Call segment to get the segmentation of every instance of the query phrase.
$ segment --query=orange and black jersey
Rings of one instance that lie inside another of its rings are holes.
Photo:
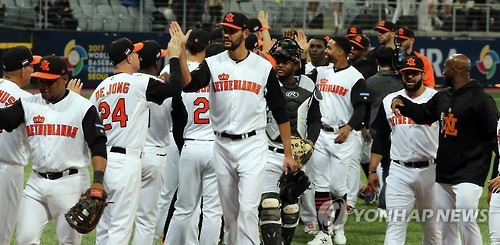
[[[478,82],[472,81],[455,91],[449,88],[439,91],[425,104],[416,104],[401,96],[396,97],[403,101],[404,107],[399,108],[403,115],[409,117],[419,124],[430,124],[438,120],[440,125],[439,146],[436,161],[436,183],[455,184],[468,182],[483,186],[490,167],[492,150],[498,154],[497,143],[497,125],[499,114],[496,104],[492,97],[485,93]]]

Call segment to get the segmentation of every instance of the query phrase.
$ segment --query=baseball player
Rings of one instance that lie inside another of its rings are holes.
[[[284,148],[284,169],[297,170],[297,165],[291,154],[290,135],[290,126],[287,113],[284,104],[285,100],[279,86],[279,82],[271,64],[257,55],[245,49],[245,39],[249,36],[247,16],[238,12],[229,12],[224,17],[223,21],[224,43],[227,51],[205,59],[196,70],[189,73],[187,66],[183,65],[182,74],[186,92],[195,92],[210,84],[210,120],[215,134],[214,149],[214,167],[216,172],[219,194],[223,210],[225,229],[225,244],[259,244],[257,209],[259,205],[262,191],[262,182],[267,161],[266,136],[264,131],[266,124],[266,106],[270,108],[278,125]],[[184,36],[178,24],[173,22],[170,29],[172,35]]]
[[[167,159],[167,166],[164,175],[166,180],[161,192],[160,199],[158,204],[160,212],[157,218],[155,237],[166,229],[168,231],[173,213],[169,208],[170,207],[174,208],[175,200],[173,204],[172,202],[174,195],[178,189],[179,183],[179,172],[180,150],[172,146],[168,146]],[[192,32],[193,37],[197,44],[189,50],[188,59],[188,69],[191,71],[197,68],[204,57],[203,46],[206,46],[207,41],[204,31],[200,30],[196,30]],[[173,133],[178,134],[180,133],[180,137],[184,138],[184,131],[187,120],[188,114],[187,113],[182,118],[186,120],[180,128],[171,130]],[[196,226],[198,225],[201,211],[198,205],[193,215],[192,223]],[[185,240],[194,241],[198,239],[197,230],[190,230],[189,237]],[[160,73],[163,75],[169,75],[170,68],[167,64]],[[183,110],[187,110],[181,100],[180,106],[174,106],[173,108],[181,107]],[[175,120],[179,120],[178,116]],[[164,236],[164,241],[167,236]]]
[[[378,187],[377,167],[390,143],[390,151],[391,165],[386,183],[386,202],[388,214],[388,224],[385,239],[385,244],[405,244],[407,220],[411,213],[415,202],[419,214],[423,216],[425,211],[432,210],[436,213],[437,205],[435,191],[435,166],[434,161],[437,153],[439,124],[435,122],[430,125],[417,125],[410,119],[406,117],[398,117],[393,114],[391,108],[391,102],[393,98],[399,95],[419,104],[429,101],[437,91],[423,86],[424,70],[423,62],[419,57],[409,56],[403,62],[401,72],[403,76],[403,83],[404,89],[387,95],[383,100],[372,126],[376,131],[371,157],[369,175],[370,186]],[[423,235],[423,244],[441,244],[441,237],[434,215],[421,220]]]
[[[16,244],[38,244],[43,230],[50,220],[54,220],[59,244],[79,244],[82,236],[67,223],[64,214],[79,200],[80,196],[89,186],[88,162],[92,161],[94,172],[94,180],[91,188],[103,190],[103,178],[106,165],[105,135],[96,109],[88,100],[66,89],[66,84],[68,80],[67,65],[62,59],[56,56],[44,56],[40,62],[40,71],[33,73],[32,77],[38,78],[40,93],[34,96],[20,98],[12,106],[0,109],[0,129],[10,132],[22,125],[26,132],[32,159],[33,172],[28,179],[21,202],[17,222]],[[22,62],[28,64],[33,61],[28,58]],[[89,147],[92,157],[89,160]]]
[[[166,160],[166,149],[172,140],[169,133],[171,125],[171,121],[170,114],[172,110],[173,98],[168,98],[160,105],[152,104],[149,110],[147,135],[141,160],[142,170],[142,174],[139,198],[139,202],[135,220],[135,228],[133,240],[133,244],[152,244],[154,240],[154,235],[155,223],[158,211],[157,205],[163,183],[163,177]],[[156,41],[152,40],[142,41],[143,48],[137,52],[140,58],[140,70],[133,74],[139,77],[154,78],[159,72],[161,68],[161,58],[165,57],[167,53]]]
[[[321,230],[308,245],[323,244],[333,244],[328,229],[328,222],[322,222],[324,217],[329,217],[328,210],[320,209],[323,204],[331,202],[330,192],[336,198],[346,198],[347,189],[346,184],[347,173],[351,163],[359,160],[361,143],[359,144],[356,131],[351,133],[352,130],[360,130],[363,126],[367,107],[369,106],[370,96],[367,90],[362,74],[353,67],[349,65],[347,57],[351,50],[351,42],[345,37],[335,37],[329,41],[326,50],[327,57],[334,63],[334,68],[322,67],[317,68],[316,73],[312,73],[323,98],[319,103],[322,117],[322,128],[310,162],[314,176],[313,181],[315,192],[316,209]],[[339,244],[346,244],[346,239],[343,227],[344,219],[339,226],[334,227],[334,243]]]
[[[317,67],[324,66],[328,66],[329,68],[333,68],[333,64],[329,62],[327,57],[325,51],[329,37],[315,36],[310,39],[307,46],[303,47],[304,51],[308,53],[311,60],[305,64],[305,74],[309,73]],[[304,232],[310,234],[316,234],[317,230],[317,216],[315,206],[314,195],[314,191],[312,186],[304,192],[300,199],[300,208],[301,220],[305,225]],[[314,177],[310,167],[306,165],[303,169],[312,182]]]
[[[413,45],[415,41],[414,34],[412,30],[407,27],[398,29],[398,37],[401,43],[401,48],[404,49],[404,54],[410,56],[416,56],[420,58],[424,63],[424,69],[425,73],[424,82],[424,86],[432,88],[435,86],[434,71],[431,63],[426,56],[419,53],[413,49]]]
[[[397,116],[406,116],[419,124],[429,124],[439,121],[440,127],[439,146],[436,159],[436,192],[438,209],[445,210],[461,209],[468,210],[477,210],[479,200],[490,166],[492,153],[496,145],[496,128],[499,116],[498,109],[492,97],[485,93],[478,82],[470,79],[471,64],[469,58],[462,54],[453,54],[445,62],[443,74],[447,83],[451,88],[442,90],[437,93],[427,103],[416,104],[401,96],[397,96],[392,102],[391,107]],[[481,234],[475,218],[458,213],[459,223],[452,220],[444,220],[439,222],[443,245],[454,244],[461,244],[460,231],[465,244],[482,244]]]
[[[213,155],[214,134],[210,124],[209,93],[210,86],[193,93],[182,93],[182,98],[188,113],[188,122],[184,130],[185,143],[180,158],[180,164],[185,167],[179,169],[179,186],[175,210],[165,240],[165,244],[218,244],[221,224],[222,210],[217,189],[216,177],[212,159]],[[206,48],[208,44],[209,34],[203,30],[196,30],[191,32],[186,47],[189,53],[187,59],[190,64],[200,64],[204,60]],[[201,198],[203,196],[202,210],[203,216],[199,241],[198,236],[199,210]]]
[[[487,199],[489,206],[489,217],[488,221],[489,223],[490,239],[491,245],[500,245],[500,223],[499,225],[500,217],[500,175],[492,176],[492,180],[488,181],[488,199]],[[497,131],[498,147],[500,152],[500,119],[497,125]],[[497,168],[500,170],[499,162],[496,162]]]
[[[298,76],[294,76],[295,72],[300,66],[300,61],[301,49],[295,41],[291,39],[285,38],[277,41],[270,52],[273,57],[277,62],[277,68],[276,72],[281,83],[281,89],[285,97],[287,110],[290,118],[292,134],[301,138],[309,140],[313,145],[319,134],[321,123],[321,116],[319,108],[319,102],[321,95],[317,89],[314,82],[308,77],[304,75]],[[299,207],[298,203],[285,203],[280,199],[279,190],[277,183],[284,171],[283,166],[283,145],[277,133],[278,129],[273,117],[271,113],[268,113],[268,123],[266,129],[269,140],[269,153],[268,162],[264,179],[262,199],[260,207],[260,220],[261,232],[264,244],[291,244],[292,238],[299,219]]]
[[[11,132],[0,130],[0,193],[9,198],[3,198],[0,202],[0,234],[0,245],[9,244],[13,233],[19,206],[22,196],[24,180],[24,176],[23,167],[27,165],[29,154],[26,130],[22,127]],[[33,55],[27,47],[23,46],[17,46],[6,51],[3,56],[3,77],[0,81],[0,108],[12,106],[17,99],[24,97],[29,97],[32,95],[21,88],[29,84],[34,65],[39,63],[41,56]]]
[[[141,156],[147,135],[149,101],[161,105],[167,97],[172,97],[180,93],[180,77],[178,59],[173,57],[170,62],[172,70],[169,83],[164,83],[160,80],[150,76],[139,76],[134,74],[140,67],[138,52],[145,46],[141,43],[133,44],[128,38],[121,38],[111,43],[109,47],[109,57],[114,67],[114,75],[107,78],[99,84],[89,99],[99,110],[108,139],[107,146],[109,171],[106,172],[105,189],[110,196],[108,205],[97,227],[96,244],[121,244],[128,243],[130,237],[139,200],[139,191],[141,184]],[[178,40],[172,39],[169,45],[170,56],[178,56],[180,51]]]

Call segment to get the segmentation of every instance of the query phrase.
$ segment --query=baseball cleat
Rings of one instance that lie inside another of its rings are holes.
[[[336,244],[343,245],[347,243],[347,240],[345,235],[344,230],[342,227],[341,229],[335,230],[334,233],[333,243]]]
[[[321,231],[317,233],[314,239],[308,242],[307,245],[333,245],[331,237],[327,234],[322,231]]]
[[[372,187],[368,185],[365,189],[364,199],[366,204],[372,204],[376,202],[377,200],[377,192]]]

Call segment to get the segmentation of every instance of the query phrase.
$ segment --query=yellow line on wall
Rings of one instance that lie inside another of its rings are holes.
[[[6,49],[11,48],[17,46],[25,46],[29,48],[30,49],[32,49],[32,43],[23,43],[21,42],[17,43],[11,42],[7,42],[5,43],[0,43],[0,49]]]

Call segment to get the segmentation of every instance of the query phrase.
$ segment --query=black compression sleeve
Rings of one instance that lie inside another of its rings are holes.
[[[319,105],[319,101],[314,98],[312,98],[312,102],[310,107],[308,111],[307,120],[307,138],[314,142],[315,143],[319,135],[321,126],[321,114]]]
[[[206,87],[210,83],[211,77],[210,69],[209,69],[208,65],[205,60],[199,65],[198,69],[191,71],[191,81],[188,85],[184,87],[183,91],[186,92],[195,92],[201,89]]]
[[[383,155],[388,152],[387,148],[389,147],[391,129],[388,122],[386,118],[385,111],[382,103],[377,115],[371,126],[376,132],[373,140],[371,152],[376,154]]]
[[[96,107],[94,105],[88,109],[82,121],[82,126],[85,140],[87,144],[91,151],[92,157],[97,156],[101,156],[107,159],[106,146],[107,138],[104,132],[102,122],[98,114]]]
[[[316,81],[318,73],[316,68],[314,69],[309,73],[305,75],[310,78],[313,82],[317,84],[317,81]]]
[[[175,143],[180,153],[184,143],[184,139],[183,135],[184,129],[187,123],[187,117],[188,117],[186,108],[185,107],[180,96],[179,96],[172,98],[172,109],[171,113],[172,121],[172,132]]]
[[[179,58],[172,58],[170,61],[170,74],[169,81],[163,83],[159,80],[152,78],[150,78],[146,92],[146,97],[147,101],[150,101],[155,103],[161,105],[166,98],[173,97],[180,94],[182,90],[182,84],[181,86],[182,76],[180,70]]]
[[[499,174],[498,168],[499,164],[499,157],[497,153],[494,158],[494,162],[493,167],[491,178],[492,179],[496,178]]]
[[[24,110],[21,102],[21,98],[15,102],[12,106],[0,109],[0,129],[4,129],[8,132],[11,132],[24,122]]]
[[[348,123],[354,130],[362,130],[360,129],[364,126],[363,121],[365,119],[366,111],[368,103],[359,103],[355,105],[354,106],[354,110],[352,115]]]
[[[272,111],[273,116],[277,123],[280,124],[289,121],[288,114],[285,108],[285,99],[280,87],[279,81],[273,68],[272,70],[271,68],[268,78],[266,86],[267,92],[265,96],[268,108]]]

